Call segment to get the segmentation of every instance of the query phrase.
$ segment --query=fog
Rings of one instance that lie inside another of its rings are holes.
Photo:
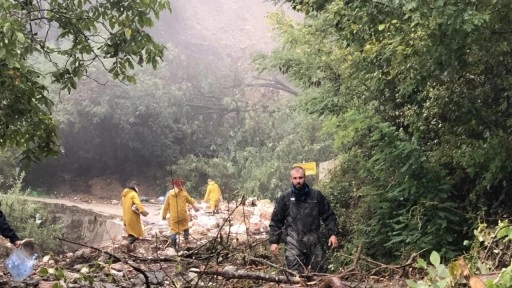
[[[181,51],[199,56],[232,62],[236,63],[240,61],[248,62],[252,54],[256,52],[269,52],[275,44],[272,35],[272,30],[267,16],[269,12],[281,11],[296,18],[300,17],[284,6],[276,6],[268,1],[256,0],[171,0],[172,14],[165,12],[150,33],[162,43],[171,43]]]
[[[259,117],[271,110],[267,104],[279,97],[280,92],[268,86],[246,85],[256,74],[249,64],[256,53],[268,53],[276,46],[267,14],[277,10],[298,19],[298,15],[288,9],[260,0],[171,0],[172,13],[165,12],[149,32],[159,42],[167,46],[168,50],[162,64],[154,71],[149,67],[136,67],[134,73],[138,80],[135,86],[112,81],[101,68],[91,72],[92,79],[85,79],[80,82],[77,90],[55,102],[54,116],[59,125],[59,136],[65,152],[56,159],[49,159],[32,167],[26,178],[26,184],[50,193],[54,191],[65,193],[71,190],[76,193],[89,193],[93,183],[111,183],[100,186],[122,185],[136,178],[147,186],[146,191],[152,191],[157,194],[164,190],[169,176],[168,168],[189,155],[211,159],[240,151],[255,143],[264,147],[272,136],[260,122]],[[200,169],[190,173],[196,175],[200,186],[211,175]],[[231,160],[225,158],[225,165],[231,165]]]

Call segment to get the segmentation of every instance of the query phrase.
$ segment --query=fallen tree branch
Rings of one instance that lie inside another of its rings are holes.
[[[147,288],[151,288],[148,275],[146,274],[144,270],[125,261],[118,256],[109,252],[101,250],[101,249],[95,247],[80,243],[65,239],[57,237],[58,240],[72,244],[92,249],[99,252],[103,253],[118,261],[123,263],[127,265],[136,271],[142,274],[145,279],[145,287]]]
[[[222,277],[227,280],[236,279],[242,279],[257,280],[261,281],[277,283],[282,284],[298,284],[305,285],[304,281],[308,281],[308,285],[313,283],[310,282],[320,282],[318,287],[325,288],[345,288],[342,282],[339,278],[334,276],[324,277],[321,279],[313,279],[309,281],[305,278],[311,278],[313,275],[299,275],[294,277],[274,275],[270,275],[262,273],[252,272],[241,272],[226,270],[202,270],[195,268],[189,269],[189,273],[190,272],[203,275],[209,275],[218,276]]]
[[[299,277],[290,277],[286,276],[270,275],[262,273],[254,272],[239,272],[223,270],[200,270],[196,268],[193,268],[188,271],[197,274],[218,276],[222,277],[227,280],[234,279],[241,279],[258,280],[268,282],[278,283],[285,284],[302,284],[303,280]]]
[[[288,273],[297,277],[300,275],[295,272],[285,268],[278,265],[276,265],[268,261],[261,259],[249,256],[247,260],[251,260],[262,263],[264,264]]]

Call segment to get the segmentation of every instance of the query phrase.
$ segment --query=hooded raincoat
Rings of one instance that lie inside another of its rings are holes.
[[[213,181],[208,184],[206,193],[204,198],[204,202],[209,201],[212,211],[216,209],[220,202],[221,196],[221,191],[218,185]]]
[[[187,209],[186,204],[193,205],[196,201],[192,198],[189,195],[185,190],[175,188],[175,189],[170,190],[166,197],[162,211],[162,218],[167,216],[167,214],[170,214],[169,221],[169,227],[171,231],[171,234],[176,234],[184,231],[184,230],[189,228],[189,222]]]
[[[138,238],[143,237],[143,229],[142,224],[140,219],[140,215],[132,210],[132,206],[135,204],[140,212],[144,212],[144,209],[136,191],[135,188],[130,187],[123,189],[121,202],[123,211],[123,221],[127,235],[132,235]]]

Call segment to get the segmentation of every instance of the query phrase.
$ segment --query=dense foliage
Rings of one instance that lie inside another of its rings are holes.
[[[155,42],[144,29],[153,26],[153,18],[158,18],[161,12],[170,9],[168,1],[158,0],[136,1],[92,1],[88,0],[68,1],[47,0],[49,1],[1,1],[0,7],[0,84],[2,88],[0,94],[0,148],[16,147],[21,149],[23,159],[28,162],[38,160],[56,154],[59,150],[55,124],[51,115],[53,102],[49,96],[48,80],[57,85],[57,89],[69,92],[76,88],[78,80],[88,75],[88,69],[93,63],[98,63],[116,78],[134,84],[135,78],[129,71],[134,68],[134,64],[157,66],[163,54],[163,46]]]
[[[370,220],[358,225],[351,225],[355,232],[353,242],[365,241],[368,254],[382,258],[393,260],[410,251],[418,251],[425,248],[448,252],[447,256],[460,252],[462,241],[471,237],[471,232],[478,219],[493,219],[511,215],[511,136],[511,43],[510,22],[512,10],[511,1],[427,1],[405,0],[367,1],[315,0],[311,1],[289,0],[293,8],[307,15],[303,23],[297,23],[276,14],[273,19],[282,39],[282,46],[269,57],[257,58],[260,67],[271,67],[286,74],[304,89],[301,98],[303,107],[312,113],[330,117],[330,130],[336,134],[342,175],[334,179],[342,189],[333,189],[333,199],[356,199],[358,204],[351,212]]]

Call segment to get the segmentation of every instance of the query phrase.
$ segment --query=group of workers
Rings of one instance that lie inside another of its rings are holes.
[[[290,188],[280,195],[276,202],[269,225],[269,232],[270,252],[275,255],[279,255],[279,244],[284,243],[285,247],[284,253],[286,266],[290,270],[298,273],[317,272],[323,273],[327,272],[325,245],[332,249],[338,246],[337,233],[337,218],[325,196],[319,191],[309,186],[306,182],[305,170],[299,166],[294,166],[290,171]],[[171,232],[170,243],[175,249],[177,245],[177,235],[183,232],[185,243],[190,236],[188,218],[187,203],[197,211],[199,207],[194,199],[187,193],[182,179],[173,179],[169,182],[173,187],[168,192],[163,205],[161,216],[163,220],[168,219],[169,227]],[[127,239],[124,245],[130,253],[134,251],[134,242],[143,236],[143,230],[140,217],[148,215],[138,196],[138,185],[135,181],[122,191],[122,200],[123,218]],[[219,206],[222,196],[220,188],[212,179],[208,179],[208,184],[204,200],[209,202],[212,214],[219,213]],[[16,247],[20,247],[23,242],[9,225],[3,214],[0,210],[0,235],[8,239]],[[326,231],[327,241],[322,240],[321,223],[323,223]]]
[[[196,202],[187,192],[184,186],[184,181],[181,179],[171,179],[169,183],[172,189],[167,192],[161,212],[162,220],[168,220],[169,228],[171,233],[170,240],[171,247],[177,248],[177,235],[182,233],[186,244],[190,237],[187,204],[192,206],[196,213],[200,209]],[[140,216],[147,216],[148,214],[141,202],[138,195],[138,182],[132,182],[129,186],[124,189],[121,195],[121,202],[123,210],[123,220],[127,236],[127,240],[124,244],[128,251],[135,251],[134,242],[139,238],[143,236],[143,229]],[[204,200],[209,202],[212,215],[220,212],[219,207],[222,196],[220,188],[212,179],[208,179],[208,184]]]
[[[306,182],[305,170],[299,166],[294,166],[290,171],[290,188],[280,195],[276,202],[269,225],[269,232],[270,252],[275,255],[279,255],[279,244],[285,243],[284,255],[287,268],[298,273],[304,273],[309,271],[325,273],[327,269],[325,245],[332,249],[338,246],[337,233],[337,218],[325,196],[319,191],[309,186]],[[183,179],[172,179],[170,184],[174,187],[166,195],[161,214],[163,220],[168,219],[171,234],[169,242],[175,249],[177,245],[177,235],[182,233],[186,244],[190,236],[188,219],[187,204],[191,205],[196,212],[200,209],[197,203],[185,190]],[[141,203],[137,194],[138,186],[135,182],[122,191],[123,218],[128,236],[125,245],[129,251],[134,251],[133,242],[144,235],[140,219],[140,215],[146,216],[148,214]],[[209,178],[204,201],[209,201],[212,214],[219,212],[219,206],[222,196],[219,186]],[[325,228],[323,234],[321,228],[321,222]],[[321,239],[325,236],[327,237],[327,241]]]

